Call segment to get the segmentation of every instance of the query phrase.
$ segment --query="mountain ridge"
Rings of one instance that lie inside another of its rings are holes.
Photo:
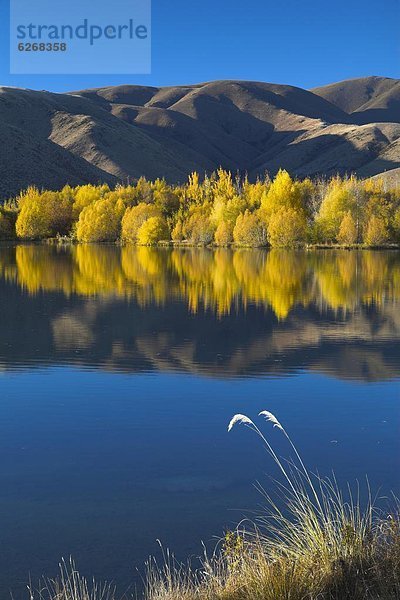
[[[222,80],[189,85],[163,87],[123,85],[61,93],[6,87],[0,87],[0,131],[5,142],[0,157],[0,193],[3,198],[14,195],[31,184],[54,189],[70,184],[107,182],[111,185],[143,176],[150,178],[164,177],[171,182],[182,182],[191,171],[210,172],[220,167],[248,174],[252,178],[283,168],[300,177],[352,173],[367,177],[400,168],[400,80],[374,76],[348,80],[308,90],[288,85],[252,81]]]

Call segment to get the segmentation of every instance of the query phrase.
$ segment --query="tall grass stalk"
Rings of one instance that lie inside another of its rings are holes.
[[[399,504],[395,499],[390,514],[377,509],[368,487],[367,500],[363,504],[358,486],[355,494],[348,488],[344,496],[335,479],[324,479],[310,473],[290,437],[278,419],[268,411],[261,411],[260,415],[283,433],[295,454],[295,462],[283,461],[258,426],[247,415],[237,414],[229,421],[228,432],[241,423],[259,436],[268,453],[283,475],[284,483],[276,482],[280,500],[274,500],[265,490],[261,490],[266,503],[265,511],[246,530],[242,523],[235,531],[227,533],[212,556],[205,554],[198,569],[177,563],[169,552],[164,552],[162,567],[152,560],[148,563],[143,595],[143,600],[400,600],[400,535]],[[60,577],[56,580],[48,581],[38,593],[31,592],[30,600],[115,600],[114,590],[108,586],[91,586],[77,573],[73,564],[62,563]]]
[[[281,431],[294,451],[297,464],[281,460],[266,436],[250,418],[242,414],[234,415],[229,424],[228,431],[241,424],[249,428],[259,436],[269,454],[283,475],[285,483],[276,482],[280,498],[276,501],[262,489],[266,505],[264,514],[260,515],[247,532],[240,528],[228,534],[222,542],[222,551],[203,563],[203,568],[194,575],[186,571],[182,578],[180,565],[172,570],[169,565],[168,576],[160,570],[152,571],[151,584],[147,589],[146,600],[400,600],[400,529],[397,502],[390,516],[375,508],[368,486],[367,499],[363,507],[358,487],[355,498],[349,487],[345,497],[334,479],[323,479],[310,473],[295,445],[279,420],[270,411],[262,411],[259,415]]]
[[[104,584],[99,583],[94,580],[89,581],[79,573],[73,560],[65,561],[63,558],[59,566],[59,576],[53,579],[47,578],[41,581],[38,587],[35,588],[31,583],[28,587],[29,595],[29,600],[116,600],[116,595],[115,588],[111,585],[106,583]]]

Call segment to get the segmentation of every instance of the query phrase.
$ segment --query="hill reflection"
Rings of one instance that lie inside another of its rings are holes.
[[[288,372],[307,368],[351,378],[379,380],[398,376],[398,343],[400,336],[400,252],[350,251],[297,252],[282,250],[181,250],[104,246],[76,246],[64,248],[38,245],[3,246],[0,251],[1,359],[4,369],[65,363],[127,371],[172,370],[226,377]]]

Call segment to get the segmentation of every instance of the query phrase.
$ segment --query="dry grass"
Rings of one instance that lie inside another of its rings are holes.
[[[94,581],[89,581],[78,572],[72,559],[68,563],[63,559],[59,566],[59,576],[54,579],[44,579],[36,589],[31,585],[28,587],[30,600],[115,600],[116,596],[113,586],[106,584],[101,584]]]
[[[264,493],[267,509],[247,530],[240,526],[235,532],[227,533],[218,550],[210,559],[205,556],[200,569],[194,570],[188,565],[178,565],[169,553],[165,553],[163,566],[159,567],[155,561],[149,562],[143,596],[144,600],[400,600],[400,536],[399,505],[395,500],[390,515],[375,508],[371,495],[363,508],[358,491],[355,499],[349,489],[345,498],[334,481],[323,480],[310,474],[283,426],[270,412],[262,411],[261,415],[283,432],[295,453],[296,462],[290,464],[282,461],[260,429],[246,415],[235,415],[229,425],[229,432],[236,424],[242,424],[256,432],[270,455],[282,472],[284,484],[277,483],[281,500],[277,503]],[[73,565],[62,564],[60,578],[45,585],[39,595],[31,592],[31,600],[115,600],[115,594],[109,586],[90,586],[76,571]]]

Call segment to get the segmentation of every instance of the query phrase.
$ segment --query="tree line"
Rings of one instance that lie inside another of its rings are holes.
[[[42,240],[61,236],[84,243],[97,242],[118,242],[142,245],[154,245],[164,242],[199,245],[259,247],[269,245],[273,247],[293,247],[308,244],[381,246],[400,243],[400,187],[391,187],[381,179],[360,180],[352,176],[298,180],[291,177],[287,171],[281,169],[273,179],[267,176],[252,183],[246,178],[234,177],[230,172],[220,169],[216,173],[201,180],[197,173],[192,173],[184,185],[171,185],[161,178],[151,183],[143,177],[133,184],[117,185],[113,190],[107,185],[66,186],[60,191],[39,190],[33,186],[0,207],[0,239]]]

